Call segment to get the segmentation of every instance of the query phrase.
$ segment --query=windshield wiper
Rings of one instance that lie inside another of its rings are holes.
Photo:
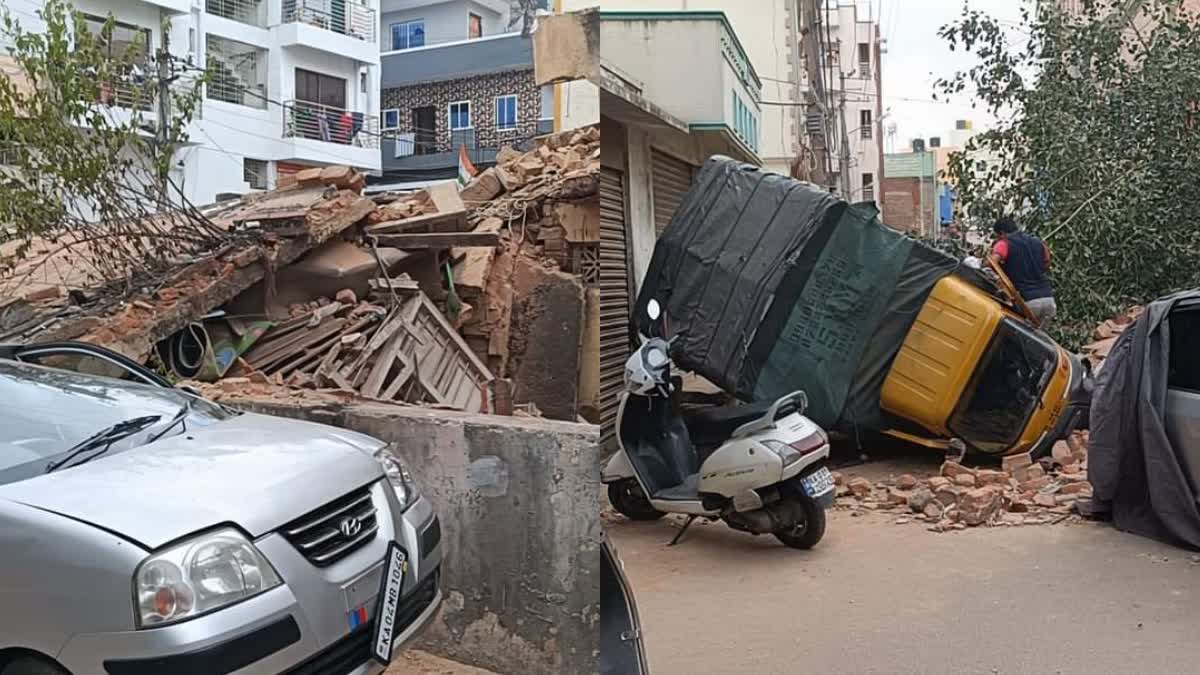
[[[78,463],[83,463],[101,455],[108,451],[112,444],[139,432],[161,419],[160,415],[149,415],[130,419],[106,428],[67,450],[65,458],[55,462],[50,462],[47,466],[44,473],[50,473],[69,464],[74,459],[84,453],[94,449],[98,451]]]
[[[152,443],[158,440],[174,427],[185,419],[192,410],[193,400],[189,397],[185,399],[184,404],[163,429],[152,436],[147,440],[147,444]],[[186,424],[183,429],[186,431]]]

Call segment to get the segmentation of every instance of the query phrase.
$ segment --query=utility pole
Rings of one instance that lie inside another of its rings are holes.
[[[169,51],[169,28],[167,22],[160,9],[160,44],[157,54],[157,112],[155,137],[158,153],[168,146],[167,133],[171,107],[170,86],[172,82],[173,65]],[[159,182],[160,196],[159,208],[163,210],[169,208],[169,195],[167,186],[169,179],[169,164],[167,172],[157,177]]]
[[[830,155],[833,147],[829,130],[829,109],[825,72],[822,59],[827,55],[820,12],[820,0],[797,0],[801,39],[801,51],[809,84],[804,98],[807,104],[805,108],[804,133],[808,141],[806,145],[812,150],[814,169],[811,182],[828,188],[832,182],[832,160]]]
[[[845,72],[839,66],[840,84],[839,95],[840,93],[839,115],[841,127],[841,149],[839,161],[839,169],[841,181],[842,197],[848,201],[853,199],[850,175],[850,153],[849,138],[846,120],[846,88],[845,84],[846,76]]]

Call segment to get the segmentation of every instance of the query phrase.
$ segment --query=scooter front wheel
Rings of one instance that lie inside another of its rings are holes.
[[[665,513],[657,510],[652,506],[641,486],[635,478],[627,478],[608,484],[608,499],[617,511],[631,520],[642,521],[651,521],[664,517]]]
[[[818,502],[806,496],[800,496],[792,495],[787,497],[786,512],[791,512],[794,518],[792,527],[772,533],[778,540],[788,547],[799,549],[811,549],[822,539],[826,526],[826,517],[825,508]]]

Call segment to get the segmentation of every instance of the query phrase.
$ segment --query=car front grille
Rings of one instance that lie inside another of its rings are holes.
[[[371,640],[374,624],[372,620],[299,665],[287,671],[283,675],[345,675],[371,659]],[[415,590],[403,597],[397,612],[397,635],[409,627],[430,605],[436,597],[440,579],[440,567],[419,583]]]
[[[369,485],[323,506],[285,525],[280,531],[285,538],[314,565],[320,567],[329,566],[349,555],[375,538],[379,528],[375,507]]]

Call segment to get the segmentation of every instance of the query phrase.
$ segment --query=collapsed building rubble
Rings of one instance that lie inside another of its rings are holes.
[[[1091,486],[1087,481],[1087,431],[1076,432],[1067,440],[1056,443],[1051,456],[1035,461],[1026,453],[1005,457],[999,469],[976,468],[952,461],[945,462],[937,475],[924,477],[905,474],[875,483],[863,477],[849,477],[835,471],[839,507],[859,514],[865,511],[899,512],[901,522],[925,521],[933,531],[944,531],[984,525],[1019,525],[1055,522],[1070,517],[1076,501],[1091,498]]]
[[[186,380],[233,385],[299,388],[478,412],[527,412],[573,421],[580,416],[586,286],[595,284],[598,231],[599,129],[592,127],[538,138],[525,153],[505,147],[496,163],[463,188],[448,182],[413,191],[364,196],[364,175],[342,166],[309,169],[281,179],[278,187],[199,210],[223,235],[216,245],[177,259],[169,270],[129,270],[97,284],[65,277],[34,284],[23,270],[52,267],[44,260],[13,266],[0,289],[0,342],[76,340],[100,344]],[[46,258],[80,253],[46,245],[38,251]]]

